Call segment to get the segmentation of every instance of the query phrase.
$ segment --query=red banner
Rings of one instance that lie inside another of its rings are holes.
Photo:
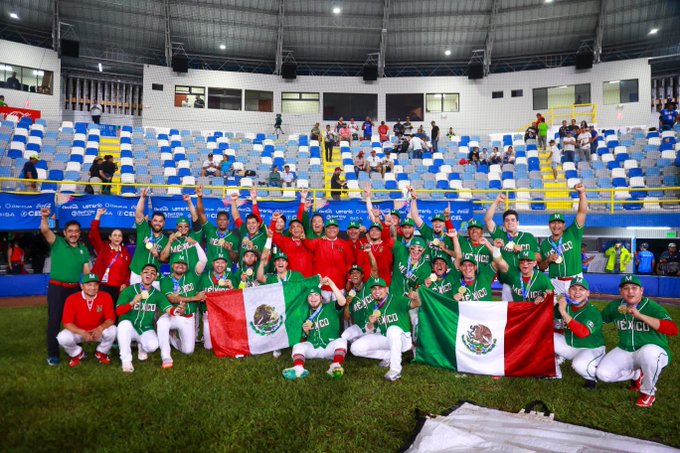
[[[4,119],[9,116],[14,116],[20,119],[25,117],[30,118],[34,121],[41,117],[41,111],[14,107],[2,106],[4,107],[0,107],[0,118]]]

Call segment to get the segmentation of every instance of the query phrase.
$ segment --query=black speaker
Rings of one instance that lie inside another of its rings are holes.
[[[363,80],[366,81],[376,81],[378,77],[378,69],[377,65],[367,65],[363,66]]]
[[[296,79],[297,71],[297,64],[295,63],[283,63],[281,69],[281,74],[283,79]]]
[[[69,40],[65,39],[61,39],[60,41],[61,55],[67,57],[72,57],[79,58],[79,42],[77,41]]]
[[[594,56],[592,51],[587,51],[583,52],[576,53],[575,62],[576,69],[592,69]]]
[[[172,68],[174,72],[181,73],[188,73],[188,58],[185,56],[172,56]]]
[[[468,79],[482,79],[484,75],[484,68],[483,63],[472,63],[468,65]]]

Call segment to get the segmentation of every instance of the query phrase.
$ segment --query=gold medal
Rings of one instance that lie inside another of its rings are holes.
[[[432,241],[432,245],[436,247],[438,247],[441,243],[441,242],[438,238],[434,238]]]
[[[313,322],[309,320],[307,320],[303,325],[303,327],[306,327],[311,329],[313,326]]]
[[[628,313],[628,307],[626,304],[622,304],[618,306],[618,311],[619,313],[624,315]]]
[[[353,289],[349,291],[348,295],[351,297],[355,297],[356,295],[356,291]]]
[[[225,241],[225,240],[221,238],[218,241],[218,246],[222,247],[223,245],[224,247]]]
[[[436,282],[438,279],[438,277],[436,273],[432,273],[429,277],[429,278],[431,282]]]
[[[458,290],[458,294],[463,295],[465,295],[467,291],[467,288],[464,286],[460,286]]]
[[[515,244],[513,241],[509,241],[506,245],[506,248],[509,250],[514,250]]]
[[[249,269],[246,269],[245,274],[247,277],[251,277],[253,274],[253,270],[251,268],[247,268]]]
[[[151,242],[147,242],[145,245],[145,248],[150,251],[151,250],[152,250],[154,246]]]
[[[374,310],[372,314],[372,316],[377,317],[375,318],[380,318],[381,314],[381,311],[379,310]]]
[[[145,300],[149,298],[149,292],[145,290],[140,293],[142,299]]]
[[[220,279],[218,282],[218,286],[223,287],[227,285],[226,280],[224,279]]]
[[[557,264],[561,264],[563,262],[563,258],[562,256],[558,256],[555,260],[554,262]]]

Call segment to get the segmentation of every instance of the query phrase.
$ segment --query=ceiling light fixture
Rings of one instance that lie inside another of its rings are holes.
[[[221,50],[225,50],[226,49],[226,45],[224,44],[220,44],[219,47]]]
[[[658,28],[652,28],[649,32],[650,35],[656,34],[659,30]]]
[[[545,3],[551,3],[554,1],[552,0],[545,0]]]
[[[98,66],[99,72],[103,72],[103,68],[101,63],[98,63]]]
[[[451,55],[451,51],[450,49],[446,49],[444,53],[445,53],[446,56],[450,56]]]
[[[340,14],[342,10],[341,9],[340,7],[336,6],[332,9],[333,14],[337,14],[336,15]]]
[[[9,14],[10,18],[15,19],[19,19],[19,17],[16,13],[12,12],[10,13]]]

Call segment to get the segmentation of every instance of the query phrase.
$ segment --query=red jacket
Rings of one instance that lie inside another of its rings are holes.
[[[305,277],[311,277],[314,273],[313,260],[314,254],[300,241],[296,241],[290,237],[284,236],[274,230],[273,239],[273,244],[275,245],[288,256],[288,268],[299,272]]]
[[[381,241],[379,244],[371,246],[378,265],[378,273],[380,277],[384,279],[388,287],[390,286],[392,276],[393,264],[393,254],[394,240],[391,238]],[[367,253],[360,250],[358,253],[358,259],[357,264],[362,267],[364,274],[364,283],[370,278],[371,264]]]
[[[119,254],[109,271],[108,281],[105,285],[119,288],[123,284],[127,285],[130,278],[130,268],[131,258],[125,246],[121,245],[120,253],[112,249],[109,242],[102,240],[99,228],[100,221],[95,220],[91,222],[90,231],[88,236],[95,250],[97,257],[92,272],[102,279],[107,269],[118,253]]]
[[[316,239],[305,239],[304,244],[313,254],[313,270],[314,274],[318,274],[322,277],[329,277],[341,291],[345,286],[348,278],[348,273],[354,261],[354,256],[351,245],[346,241],[342,239],[329,240],[327,237]],[[330,290],[330,287],[324,285],[323,290]]]

